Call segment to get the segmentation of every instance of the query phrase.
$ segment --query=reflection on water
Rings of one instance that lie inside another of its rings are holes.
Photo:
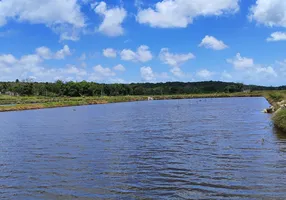
[[[0,199],[7,199],[284,199],[286,195],[286,136],[272,129],[271,116],[260,112],[269,105],[264,98],[231,98],[229,99],[206,99],[139,102],[77,107],[76,112],[71,108],[65,108],[4,113],[0,113]]]

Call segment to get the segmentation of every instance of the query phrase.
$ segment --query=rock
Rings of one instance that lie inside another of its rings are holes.
[[[264,112],[265,113],[270,113],[270,114],[275,112],[275,108],[272,106],[268,107],[270,108],[264,109],[263,113]]]
[[[281,107],[286,105],[286,100],[284,100],[282,101],[277,103],[277,105]]]
[[[152,97],[148,97],[148,101],[151,101],[155,99]]]

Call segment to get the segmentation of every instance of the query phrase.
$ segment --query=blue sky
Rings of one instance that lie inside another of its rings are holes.
[[[48,1],[30,0],[1,0],[0,8],[0,81],[9,81],[20,80],[29,78],[38,81],[54,81],[58,79],[65,81],[79,81],[83,80],[108,83],[153,82],[180,81],[194,81],[215,80],[241,82],[248,84],[271,85],[286,85],[286,0],[144,0],[111,0],[105,1],[83,0],[52,0]]]

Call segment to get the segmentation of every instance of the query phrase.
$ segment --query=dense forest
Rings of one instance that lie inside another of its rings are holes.
[[[286,86],[276,87],[268,87],[252,85],[245,85],[241,83],[222,82],[218,81],[194,82],[190,82],[186,83],[182,82],[153,83],[142,83],[120,84],[100,84],[92,82],[88,82],[84,81],[80,82],[68,82],[58,81],[54,83],[47,82],[45,83],[39,82],[21,81],[17,80],[14,82],[0,82],[0,93],[2,94],[26,96],[68,96],[72,97],[87,96],[104,96],[145,95],[161,95],[184,94],[194,94],[211,93],[224,92],[229,93],[245,91],[270,90],[285,90]]]

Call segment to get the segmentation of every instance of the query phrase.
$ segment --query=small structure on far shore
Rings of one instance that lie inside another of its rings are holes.
[[[152,97],[148,97],[148,101],[151,101],[155,99]]]

